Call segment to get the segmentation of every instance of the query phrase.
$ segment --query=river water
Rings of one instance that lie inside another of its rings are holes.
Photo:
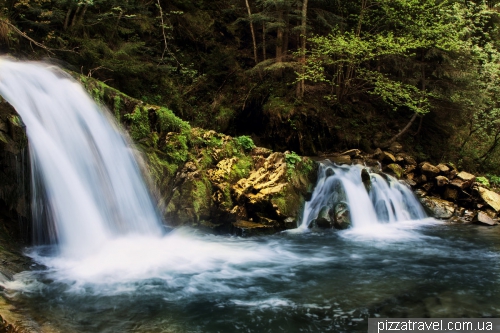
[[[74,261],[49,256],[50,249],[31,249],[31,255],[48,267],[19,274],[15,281],[7,283],[5,293],[11,302],[38,322],[59,328],[63,332],[335,332],[366,332],[368,317],[500,317],[500,235],[499,230],[471,225],[449,225],[429,220],[388,225],[389,236],[353,231],[314,231],[299,233],[288,233],[249,239],[226,236],[202,235],[188,229],[176,230],[161,238],[120,239],[94,256]],[[403,236],[398,240],[393,239],[396,232]]]

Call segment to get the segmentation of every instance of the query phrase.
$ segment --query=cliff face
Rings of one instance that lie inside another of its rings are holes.
[[[21,121],[12,107],[0,97],[0,218],[4,223],[1,231],[7,236],[28,241],[29,239],[28,221],[30,216],[29,204],[30,200],[30,175],[27,138]]]

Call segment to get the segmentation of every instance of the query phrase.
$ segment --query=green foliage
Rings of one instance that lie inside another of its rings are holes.
[[[253,149],[255,146],[255,145],[252,139],[248,136],[247,136],[243,135],[245,136],[240,136],[233,139],[235,140],[237,145],[248,151],[249,150]]]
[[[294,169],[296,164],[302,161],[302,159],[299,155],[292,151],[291,153],[285,153],[285,160],[288,168],[290,169]]]
[[[490,184],[487,178],[485,177],[476,177],[476,180],[475,181],[483,185],[483,186],[490,187]]]
[[[500,176],[489,174],[487,176],[489,179],[489,181],[493,186],[498,187],[500,186]]]

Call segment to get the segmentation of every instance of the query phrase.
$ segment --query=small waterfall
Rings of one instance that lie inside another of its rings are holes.
[[[305,229],[321,214],[327,214],[331,220],[335,221],[337,212],[348,214],[353,228],[364,228],[379,224],[413,220],[421,220],[427,217],[422,207],[410,189],[391,176],[378,173],[359,165],[347,166],[338,166],[328,161],[320,163],[317,185],[310,201],[306,203],[300,228]]]
[[[102,245],[107,239],[126,234],[162,235],[161,221],[142,178],[141,172],[127,141],[114,124],[76,81],[60,70],[38,63],[17,62],[0,57],[0,93],[17,111],[26,127],[29,142],[32,173],[33,210],[35,225],[35,239],[56,242],[66,254],[78,254]]]

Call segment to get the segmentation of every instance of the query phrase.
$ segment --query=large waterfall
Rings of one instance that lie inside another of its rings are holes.
[[[142,178],[140,170],[128,142],[113,123],[75,80],[56,68],[36,63],[17,62],[0,58],[0,93],[17,111],[26,127],[29,140],[32,169],[34,218],[36,222],[35,229],[35,238],[45,235],[53,242],[57,242],[64,253],[84,253],[103,244],[107,239],[123,234],[162,235],[161,221]],[[42,217],[50,221],[42,223]]]
[[[423,208],[409,188],[389,175],[378,173],[359,165],[349,166],[339,166],[328,161],[321,163],[318,173],[318,183],[310,201],[306,203],[300,228],[305,229],[322,213],[330,215],[332,220],[339,216],[348,214],[353,228],[361,229],[399,221],[419,220],[427,218]]]

